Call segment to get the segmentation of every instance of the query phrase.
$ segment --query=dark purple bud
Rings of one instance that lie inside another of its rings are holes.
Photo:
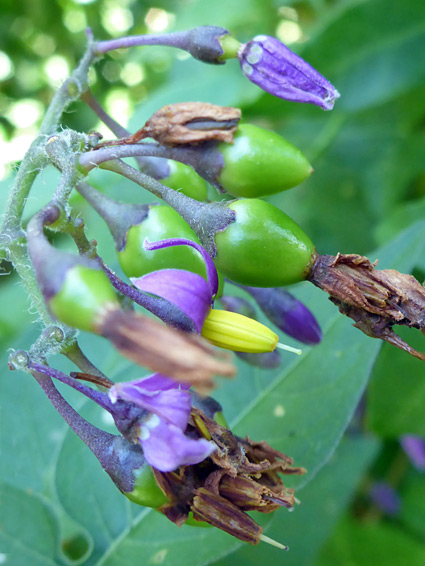
[[[249,364],[263,369],[275,369],[280,366],[281,362],[281,357],[279,352],[277,349],[271,352],[257,353],[236,352],[237,356],[244,361]]]
[[[425,440],[419,436],[411,435],[406,435],[401,437],[400,442],[405,452],[416,469],[421,472],[425,472]]]
[[[312,345],[320,342],[322,338],[322,332],[317,321],[311,312],[301,302],[288,292],[281,288],[271,288],[241,287],[251,294],[267,317],[282,331],[303,343]]]
[[[400,511],[401,505],[400,497],[396,490],[387,483],[383,482],[377,482],[371,487],[370,494],[371,499],[373,502],[380,510],[389,515],[396,515]]]
[[[234,296],[221,296],[220,300],[225,310],[243,315],[249,318],[256,319],[256,314],[255,309],[251,303],[247,300],[243,298]]]
[[[321,75],[312,67],[277,39],[269,36],[259,35],[243,46],[238,55],[242,70],[246,77],[265,91],[271,94],[289,101],[315,104],[326,110],[331,110],[336,99],[340,96],[337,90]]]

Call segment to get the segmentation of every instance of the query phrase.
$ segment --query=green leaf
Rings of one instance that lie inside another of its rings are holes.
[[[311,64],[321,70],[336,86],[342,95],[337,103],[342,110],[355,111],[379,104],[401,94],[423,82],[425,75],[422,56],[425,49],[425,4],[420,0],[414,0],[403,2],[387,2],[387,0],[371,0],[344,4],[348,8],[342,11],[338,5],[322,31],[313,36],[311,44],[301,53]]]
[[[0,483],[0,543],[2,563],[18,566],[57,566],[55,558],[58,550],[59,533],[56,518],[48,504],[29,491],[25,491],[4,483]]]
[[[395,438],[405,434],[414,434],[425,436],[425,416],[424,412],[425,398],[425,363],[408,355],[404,352],[385,344],[377,361],[368,391],[368,398],[367,425],[373,431],[384,437]],[[398,333],[414,348],[420,351],[425,351],[425,337],[420,333],[411,329],[400,329]]]
[[[401,529],[394,525],[369,521],[360,522],[353,519],[346,519],[338,528],[334,536],[327,544],[316,566],[338,566],[342,565],[359,566],[370,565],[383,566],[389,564],[409,564],[409,566],[423,566],[425,559],[425,546],[417,539],[406,533]]]

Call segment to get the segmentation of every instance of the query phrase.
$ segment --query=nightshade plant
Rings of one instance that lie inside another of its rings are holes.
[[[313,172],[303,153],[276,133],[242,122],[239,109],[194,102],[171,104],[157,110],[137,133],[131,135],[103,111],[87,87],[88,68],[106,52],[124,47],[163,45],[180,48],[204,63],[222,64],[229,58],[239,58],[243,74],[265,91],[290,101],[314,104],[329,111],[340,94],[327,80],[275,38],[259,36],[242,46],[223,28],[208,26],[164,35],[131,37],[95,42],[88,31],[88,48],[76,71],[63,84],[51,103],[38,136],[21,164],[7,207],[0,238],[4,256],[12,262],[46,328],[32,349],[12,353],[9,366],[32,374],[60,414],[94,454],[120,491],[135,503],[157,509],[179,526],[190,518],[213,525],[246,542],[256,544],[263,540],[286,547],[269,539],[246,511],[272,512],[283,506],[292,510],[296,501],[293,489],[285,486],[279,474],[302,475],[305,468],[293,466],[293,460],[266,443],[236,436],[227,427],[217,403],[207,396],[216,375],[231,377],[235,372],[229,356],[213,348],[212,344],[244,355],[244,360],[264,369],[278,366],[278,335],[258,321],[241,299],[223,296],[224,311],[213,306],[219,294],[219,274],[248,292],[277,327],[305,344],[319,344],[322,332],[310,311],[280,287],[307,280],[328,293],[332,301],[367,335],[387,341],[424,360],[424,355],[409,346],[391,330],[395,323],[424,329],[425,291],[413,277],[389,270],[377,271],[365,256],[354,255],[321,256],[300,226],[262,197],[297,186]],[[101,335],[128,359],[155,372],[152,376],[114,385],[82,352],[77,341],[77,329]],[[122,281],[99,257],[95,242],[86,239],[83,223],[68,202],[75,188],[103,218],[111,231],[122,270],[134,285]],[[168,204],[134,205],[114,201],[89,185],[90,173],[96,166],[127,178]],[[60,130],[60,118],[69,104],[81,97],[120,139],[101,142],[99,134]],[[72,409],[51,380],[59,380],[92,400],[112,415],[119,436],[97,429]],[[25,202],[37,173],[51,163],[61,171],[61,179],[49,203],[34,215],[24,231],[21,223]],[[50,355],[61,352],[81,370],[69,376],[46,364]],[[48,239],[54,232],[67,234],[75,241],[79,255],[57,250]],[[207,200],[206,181],[223,197],[215,202]],[[134,309],[133,302],[153,313],[163,324]],[[138,169],[128,165],[122,158],[137,158]],[[80,380],[99,386],[99,392]]]

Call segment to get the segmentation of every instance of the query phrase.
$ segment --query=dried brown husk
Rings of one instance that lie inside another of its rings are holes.
[[[163,513],[172,521],[179,525],[183,524],[191,512],[195,520],[204,521],[246,542],[257,545],[261,539],[262,528],[245,511],[255,511],[270,513],[282,506],[292,508],[295,502],[294,489],[286,488],[279,474],[305,474],[305,468],[294,467],[292,459],[271,447],[265,442],[253,442],[249,438],[241,439],[232,434],[231,431],[205,416],[201,410],[193,408],[186,435],[197,437],[202,436],[214,442],[218,448],[205,460],[196,466],[183,466],[171,473],[164,473],[154,470],[157,482],[169,501],[159,509]]]
[[[330,298],[339,308],[340,312],[356,321],[354,326],[369,336],[386,341],[420,359],[425,361],[425,355],[412,348],[394,332],[393,325],[402,325],[416,328],[424,332],[425,326],[425,288],[411,275],[403,274],[393,269],[383,270],[376,269],[377,262],[373,263],[366,257],[354,254],[339,254],[335,257],[329,255],[317,256],[309,276],[310,281],[329,294]]]
[[[202,392],[207,392],[214,387],[213,379],[215,375],[231,377],[235,374],[235,369],[228,354],[215,349],[197,335],[185,333],[169,327],[155,320],[131,311],[112,310],[105,312],[102,318],[98,322],[98,333],[109,339],[113,344],[123,355],[136,363],[185,383],[189,383],[196,387]]]

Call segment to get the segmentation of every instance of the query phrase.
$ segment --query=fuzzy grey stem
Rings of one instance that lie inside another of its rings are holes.
[[[236,216],[234,211],[228,208],[225,204],[219,203],[203,203],[195,200],[162,184],[156,180],[148,176],[119,160],[115,160],[104,163],[102,167],[122,175],[133,181],[164,201],[177,211],[196,233],[202,244],[211,256],[215,257],[216,253],[215,238],[216,233],[225,229],[230,223],[234,222]]]

